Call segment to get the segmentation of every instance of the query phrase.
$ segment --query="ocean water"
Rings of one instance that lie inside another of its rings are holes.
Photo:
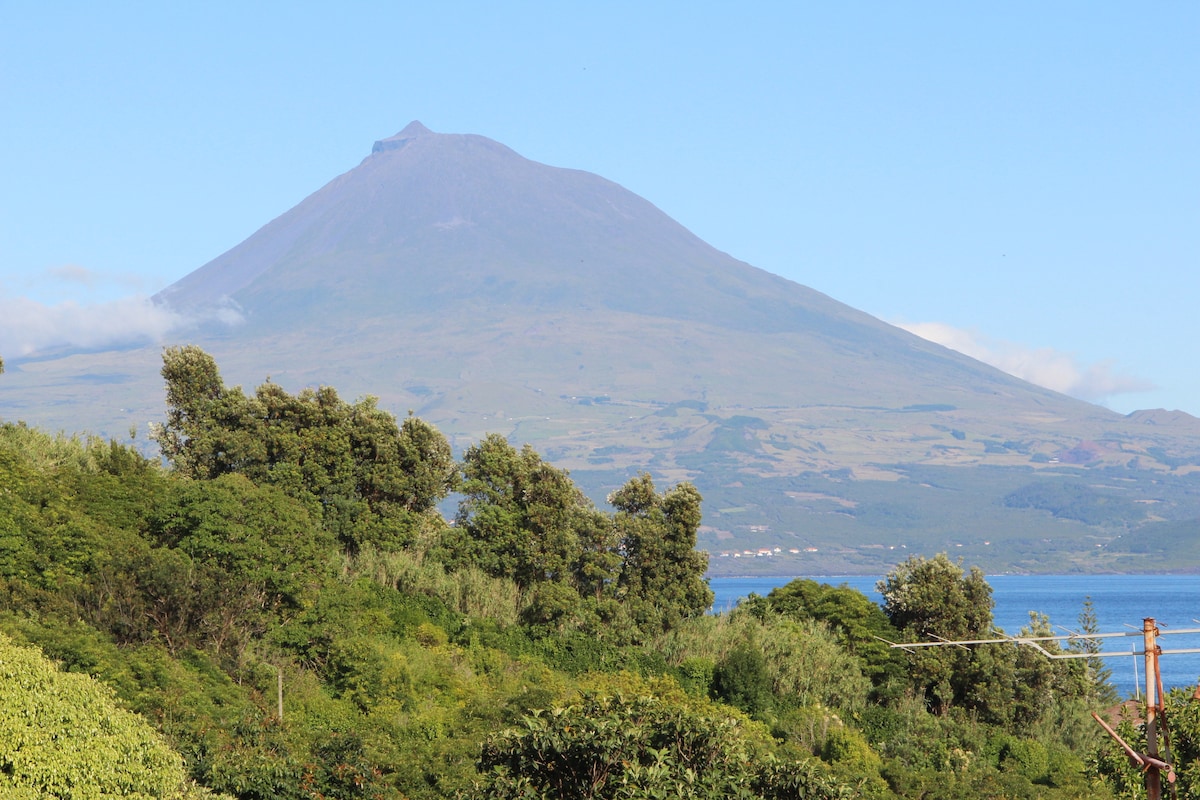
[[[1200,653],[1170,653],[1180,649],[1200,649],[1200,634],[1171,634],[1183,629],[1200,629],[1200,575],[1079,575],[1057,576],[996,575],[986,577],[993,590],[995,623],[1008,634],[1015,634],[1028,624],[1031,610],[1048,615],[1052,624],[1063,633],[1079,630],[1078,620],[1085,598],[1091,597],[1101,633],[1127,633],[1127,637],[1104,639],[1104,652],[1114,654],[1105,660],[1113,675],[1113,682],[1122,696],[1133,696],[1136,684],[1144,688],[1143,658],[1130,656],[1134,650],[1141,650],[1143,618],[1154,618],[1162,634],[1158,642],[1165,652],[1159,661],[1165,688],[1195,686],[1200,676]],[[713,609],[717,611],[727,610],[751,593],[763,595],[791,581],[790,577],[767,578],[714,578],[709,581],[716,597]],[[847,584],[881,603],[875,586],[880,576],[802,576],[833,585]]]

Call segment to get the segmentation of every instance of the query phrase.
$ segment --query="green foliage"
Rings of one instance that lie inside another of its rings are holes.
[[[596,510],[565,472],[548,465],[528,446],[519,451],[499,435],[491,435],[465,452],[463,495],[455,524],[433,554],[456,571],[474,565],[496,578],[513,581],[523,596],[520,620],[548,634],[577,629],[616,640],[654,635],[704,611],[712,604],[712,594],[703,578],[708,558],[694,549],[700,520],[700,494],[689,484],[682,484],[658,495],[648,474],[638,476],[609,498],[618,510],[612,519]]]
[[[947,799],[965,797],[1040,798],[1066,800],[1083,797],[1099,800],[1110,796],[1105,787],[1089,776],[1080,755],[1057,741],[1052,731],[1034,733],[1022,728],[1010,731],[982,722],[978,717],[953,708],[945,715],[929,715],[922,702],[914,701],[888,707],[876,706],[863,718],[864,732],[883,762],[880,771],[896,796]]]
[[[713,670],[712,685],[713,696],[751,715],[757,715],[769,709],[773,702],[771,680],[765,659],[760,650],[744,643],[735,647]]]
[[[1192,690],[1172,689],[1163,700],[1166,737],[1161,719],[1158,742],[1160,755],[1165,754],[1175,768],[1174,795],[1183,800],[1195,800],[1200,797],[1200,701],[1194,699]],[[1114,742],[1106,738],[1096,750],[1092,763],[1094,774],[1103,779],[1117,798],[1139,798],[1145,796],[1141,770],[1130,763],[1123,750]],[[1140,724],[1141,708],[1136,713],[1129,712],[1114,726],[1123,739],[1138,752],[1146,753],[1145,725]],[[1164,788],[1168,785],[1164,774],[1163,779]]]
[[[1030,508],[1046,511],[1058,518],[1076,520],[1088,525],[1125,525],[1143,520],[1146,516],[1145,508],[1134,501],[1111,492],[1100,491],[1088,484],[1072,481],[1050,481],[1044,480],[1029,484],[1011,493],[1004,498],[1004,504],[1011,508]]]
[[[458,483],[458,471],[445,438],[432,427],[411,416],[398,427],[393,416],[377,408],[373,397],[346,404],[332,388],[306,389],[294,397],[268,381],[251,398],[238,387],[226,388],[211,356],[194,346],[165,349],[162,373],[167,385],[168,420],[154,429],[153,436],[163,454],[181,475],[206,480],[238,472],[260,483],[274,484],[307,504],[350,550],[371,542],[392,548],[409,542],[434,513],[434,508]]]
[[[710,658],[691,656],[683,659],[677,666],[674,673],[681,686],[690,694],[700,696],[707,696],[711,689],[716,666]]]
[[[226,475],[210,481],[180,481],[165,492],[147,522],[152,540],[111,550],[101,559],[84,595],[93,619],[128,640],[136,640],[153,630],[173,653],[185,647],[206,647],[238,657],[252,638],[260,637],[274,619],[307,605],[319,587],[334,546],[332,538],[312,523],[305,508],[274,487],[258,487],[240,475]]]
[[[1093,654],[1082,661],[1082,687],[1081,696],[1093,705],[1100,707],[1111,707],[1119,701],[1119,695],[1111,682],[1112,671],[1098,655],[1103,649],[1100,639],[1078,638],[1070,642],[1069,648],[1072,652]],[[1090,595],[1085,599],[1078,618],[1078,630],[1085,634],[1094,634],[1099,632],[1099,624]]]
[[[600,594],[611,577],[616,560],[615,545],[593,505],[570,480],[566,472],[545,463],[529,445],[517,452],[502,436],[492,434],[466,451],[463,461],[464,481],[455,530],[456,540],[449,558],[452,563],[464,562],[478,566],[494,576],[510,578],[523,588],[549,582],[570,585],[582,596]]]
[[[182,798],[188,793],[182,760],[143,719],[117,706],[111,692],[87,676],[61,673],[34,648],[16,646],[8,637],[0,634],[0,789],[6,797],[92,798]]]
[[[433,556],[413,550],[387,551],[369,546],[345,557],[344,574],[348,577],[365,577],[380,585],[407,595],[424,595],[436,598],[450,608],[465,616],[492,620],[501,625],[516,625],[523,603],[521,591],[512,579],[492,577],[476,566],[470,565],[451,571]]]
[[[317,576],[335,548],[332,538],[316,529],[304,508],[275,487],[258,487],[241,475],[226,475],[210,481],[182,482],[173,487],[149,525],[156,544],[182,551],[196,563],[210,566],[228,579],[253,590],[256,604],[265,608],[285,605],[293,608],[303,606]]]
[[[790,708],[817,705],[853,712],[865,704],[870,688],[860,670],[856,659],[843,648],[825,625],[811,620],[798,622],[776,615],[762,617],[740,608],[733,613],[692,619],[654,641],[652,647],[663,654],[668,662],[678,670],[688,659],[700,659],[717,664],[725,661],[735,649],[752,648],[761,652],[770,681],[773,704],[779,714]]]
[[[931,635],[952,639],[986,636],[991,630],[993,601],[990,588],[979,568],[972,568],[968,575],[959,564],[951,561],[943,552],[932,559],[914,555],[895,567],[880,583],[879,589],[884,601],[884,610],[893,626],[904,633],[925,640]]]
[[[914,556],[901,563],[880,582],[879,589],[884,601],[883,608],[891,623],[906,641],[924,642],[936,639],[965,640],[991,637],[993,603],[990,588],[981,571],[974,567],[967,575],[959,564],[953,562],[943,553],[932,559]],[[935,710],[943,713],[953,705],[966,703],[969,695],[979,696],[981,688],[973,681],[979,673],[972,666],[972,651],[994,656],[994,648],[974,651],[951,647],[921,649],[912,654],[911,680]]]
[[[1060,737],[1072,736],[1082,743],[1091,737],[1079,733],[1087,700],[1098,698],[1104,691],[1084,661],[1052,661],[1032,648],[1005,644],[982,644],[965,647],[955,646],[928,647],[911,651],[910,687],[937,713],[944,714],[954,707],[967,709],[990,723],[1008,726],[1044,726]],[[977,568],[968,573],[942,553],[933,559],[914,557],[902,563],[880,583],[885,611],[906,642],[924,642],[936,640],[958,641],[996,638],[991,619],[991,590]],[[1020,634],[1042,638],[1054,634],[1047,617],[1031,612],[1031,623]],[[1054,642],[1043,642],[1044,649],[1055,653],[1059,648]]]
[[[941,557],[902,564],[887,591],[887,613],[853,590],[799,581],[723,615],[706,615],[705,556],[694,551],[701,512],[700,492],[686,482],[661,493],[641,474],[612,494],[613,514],[596,510],[563,471],[493,435],[467,452],[464,503],[451,529],[432,505],[455,479],[441,434],[410,416],[401,425],[366,401],[346,405],[331,388],[290,395],[268,382],[252,396],[224,387],[211,357],[183,347],[163,359],[171,409],[158,440],[176,467],[165,471],[127,446],[0,425],[0,629],[113,688],[122,706],[150,720],[182,756],[187,776],[206,787],[247,798],[410,798],[543,796],[568,775],[610,776],[574,796],[866,797],[1105,797],[1105,790],[1088,782],[1079,757],[1097,741],[1086,712],[1103,694],[1102,672],[1085,660],[1051,665],[1035,653],[1010,646],[978,648],[943,672],[913,670],[878,642],[935,632],[949,636],[990,626],[990,591],[980,577]],[[276,707],[277,678],[284,686],[284,718]],[[1049,624],[1035,615],[1032,633]]]
[[[843,796],[842,789],[809,763],[779,760],[771,753],[755,753],[756,743],[738,718],[713,709],[707,713],[652,697],[603,696],[585,694],[580,703],[524,718],[520,728],[503,731],[486,741],[479,763],[481,780],[467,797],[494,798],[568,797],[575,798],[764,798],[787,797],[828,798]]]
[[[122,546],[137,539],[132,529],[139,526],[165,485],[164,477],[141,456],[122,446],[93,439],[52,437],[21,425],[4,425],[0,427],[0,511],[0,576],[18,580],[30,587],[60,592],[75,589],[96,569],[99,554],[110,548]]]
[[[198,347],[188,346],[164,350],[162,375],[166,382],[167,421],[164,425],[153,428],[152,437],[158,445],[163,456],[182,474],[192,477],[212,477],[237,467],[227,464],[229,443],[222,441],[224,432],[229,428],[229,397],[214,360]]]
[[[900,635],[881,608],[860,592],[845,585],[835,587],[808,579],[798,579],[771,591],[765,601],[770,610],[796,620],[816,620],[828,625],[843,646],[858,658],[863,672],[876,686],[876,696],[885,697],[903,677],[907,667],[904,655],[889,647],[888,642],[896,642]]]
[[[870,693],[870,685],[860,670],[857,660],[838,644],[836,637],[821,622],[799,622],[783,619],[770,623],[761,634],[761,645],[770,669],[777,702],[791,706],[818,705],[854,713],[862,709]]]
[[[861,780],[862,796],[884,796],[887,792],[881,774],[883,763],[881,758],[874,750],[861,732],[835,719],[835,723],[829,731],[819,752],[820,757],[834,767],[835,773],[849,780]]]
[[[701,496],[691,483],[682,483],[658,495],[650,475],[643,473],[632,479],[608,498],[617,511],[614,521],[624,557],[618,581],[619,592],[633,619],[644,633],[651,634],[669,630],[688,618],[703,614],[713,603],[713,594],[703,577],[707,566],[707,555],[696,550],[696,536],[701,522]]]

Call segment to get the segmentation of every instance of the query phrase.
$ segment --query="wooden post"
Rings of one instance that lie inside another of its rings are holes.
[[[1159,756],[1157,728],[1157,685],[1156,675],[1158,671],[1157,658],[1157,627],[1153,618],[1145,618],[1143,629],[1146,687],[1146,733],[1147,755],[1157,760]],[[1148,764],[1146,768],[1146,784],[1148,800],[1161,800],[1161,771],[1155,764]]]

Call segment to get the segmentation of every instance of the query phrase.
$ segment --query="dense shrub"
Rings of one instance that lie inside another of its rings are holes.
[[[182,760],[142,718],[117,706],[111,691],[87,676],[60,672],[34,648],[16,646],[11,639],[0,633],[0,786],[5,797],[90,798],[180,798],[202,794],[187,787]]]

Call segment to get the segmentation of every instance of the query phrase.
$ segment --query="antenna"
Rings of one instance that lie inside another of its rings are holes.
[[[1140,680],[1138,670],[1137,660],[1135,657],[1132,661],[1134,676],[1135,697],[1140,703],[1141,699]],[[1136,646],[1131,646],[1131,655],[1136,655]]]

